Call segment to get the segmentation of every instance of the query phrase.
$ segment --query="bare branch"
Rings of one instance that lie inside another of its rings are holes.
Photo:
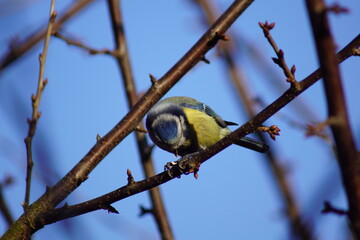
[[[306,127],[306,132],[305,136],[309,137],[310,136],[317,136],[325,140],[326,142],[331,143],[331,138],[329,135],[324,133],[324,129],[331,124],[331,120],[329,119],[328,119],[325,121],[314,124],[307,124]]]
[[[280,164],[277,155],[273,148],[270,148],[268,152],[262,156],[266,159],[265,164],[268,164],[269,169],[272,171],[273,175],[286,209],[287,217],[295,235],[307,240],[314,239],[312,229],[306,225],[301,214],[297,204],[295,195],[291,188],[291,185],[287,179],[286,169]],[[251,92],[249,81],[245,78],[241,68],[236,62],[232,49],[227,44],[217,45],[222,54],[223,58],[227,65],[230,77],[239,97],[245,108],[249,118],[254,117],[257,111]],[[215,16],[214,7],[211,6],[210,1],[204,0],[194,0],[194,2],[199,4],[205,13],[208,24],[210,24],[215,21]],[[268,143],[268,139],[260,132],[255,133],[263,143]],[[294,65],[290,72],[294,75],[295,71],[295,67]],[[236,39],[234,37],[230,36],[232,39]]]
[[[9,239],[11,234],[18,239],[27,239],[34,232],[43,227],[46,222],[40,222],[43,213],[53,209],[58,203],[64,199],[85,180],[87,176],[106,155],[134,129],[150,107],[178,81],[184,73],[191,69],[209,49],[213,47],[217,40],[216,32],[221,35],[246,8],[250,5],[252,1],[235,1],[232,5],[209,30],[182,59],[159,80],[157,86],[151,88],[139,101],[132,109],[113,129],[100,140],[95,145],[75,167],[61,180],[53,187],[48,189],[48,191],[29,207],[28,214],[22,216],[13,224],[9,230],[2,238]],[[202,152],[198,156],[202,155],[203,158],[209,158],[212,150],[220,151],[219,146],[223,149],[232,142],[232,137],[237,137],[250,131],[262,121],[268,118],[275,112],[298,95],[301,92],[290,90],[270,107],[267,108],[244,126],[225,138],[220,142],[212,147]],[[165,172],[153,184],[157,186],[163,181],[170,180],[167,172]],[[302,92],[317,80],[312,79],[306,79],[302,85]],[[182,174],[175,168],[170,170],[174,176]],[[135,192],[142,189],[126,189]],[[136,187],[137,182],[128,187]],[[146,180],[141,184],[148,184]],[[194,157],[195,160],[200,157]]]
[[[351,11],[347,8],[342,6],[337,3],[334,3],[334,4],[326,8],[328,12],[329,11],[330,11],[336,14],[347,13],[348,13]]]
[[[341,216],[342,215],[347,215],[348,213],[348,211],[334,207],[329,201],[325,201],[324,204],[324,206],[321,212],[321,213],[325,214],[329,213],[333,213]]]
[[[290,70],[288,66],[287,65],[285,59],[283,50],[278,48],[278,47],[275,41],[272,37],[270,33],[270,29],[271,30],[275,27],[275,23],[270,24],[266,21],[265,23],[259,23],[259,25],[263,30],[264,35],[270,44],[273,48],[277,56],[277,58],[272,58],[274,62],[275,63],[282,69],[286,77],[286,81],[290,83],[292,87],[296,89],[299,88],[299,84],[295,78],[295,74],[296,68],[294,64]]]
[[[30,198],[31,185],[32,177],[33,159],[32,152],[32,141],[35,134],[38,120],[42,114],[39,111],[40,100],[44,89],[48,81],[47,79],[44,80],[45,65],[50,38],[52,30],[55,20],[56,16],[56,12],[54,10],[55,4],[55,0],[52,0],[50,7],[50,15],[43,48],[43,52],[39,56],[40,67],[39,72],[37,91],[36,95],[32,95],[32,107],[33,109],[32,114],[32,118],[28,120],[29,126],[28,135],[24,140],[26,145],[27,159],[27,166],[26,183],[25,196],[23,204],[24,211],[26,212],[29,204]]]
[[[119,2],[118,0],[108,0],[109,10],[110,11],[112,27],[116,46],[115,52],[118,53],[116,60],[122,75],[123,83],[127,98],[130,110],[135,105],[138,100],[137,92],[131,67],[127,44],[125,37],[125,33],[123,20],[121,14]],[[152,210],[151,212],[155,219],[160,234],[162,239],[167,240],[174,239],[171,227],[159,188],[150,188],[149,193],[152,205]],[[137,145],[141,158],[141,162],[145,176],[148,178],[155,175],[155,171],[152,157],[148,150],[150,147],[147,141],[145,133],[147,132],[141,122],[136,126],[135,133]],[[150,78],[153,84],[156,84],[156,79],[150,74]]]
[[[153,214],[153,209],[150,209],[143,206],[140,206],[140,212],[139,216],[142,217],[145,215],[150,214],[148,213]]]
[[[14,219],[8,205],[6,200],[5,202],[5,198],[3,192],[4,187],[11,184],[13,182],[13,178],[9,176],[7,177],[6,177],[4,181],[0,182],[0,211],[2,214],[8,225],[9,227],[14,221]]]
[[[109,55],[116,56],[116,53],[107,49],[98,50],[88,46],[78,41],[73,40],[66,37],[60,33],[58,32],[56,32],[52,34],[52,35],[66,42],[68,45],[72,45],[80,48],[88,52],[89,54],[93,55],[100,54],[104,54]]]
[[[318,69],[306,78],[299,83],[300,87],[299,89],[290,88],[287,91],[271,104],[243,125],[217,143],[201,152],[191,157],[188,164],[194,166],[203,163],[211,157],[230,145],[236,139],[238,139],[254,131],[256,127],[257,127],[273,115],[283,107],[308,88],[322,77],[320,70]],[[357,48],[359,48],[360,42],[360,34],[355,39],[348,44],[343,50],[338,53],[338,59],[342,60],[346,56],[348,57],[352,55]]]
[[[11,237],[19,239],[28,239],[32,233],[43,227],[45,222],[38,222],[42,214],[52,209],[62,201],[82,183],[86,180],[88,175],[101,161],[116,146],[135,128],[147,112],[173,85],[179,81],[182,76],[200,61],[201,57],[215,45],[219,39],[219,35],[222,35],[241,14],[254,0],[236,0],[213,25],[198,41],[160,80],[148,90],[126,116],[108,133],[97,142],[83,158],[80,162],[73,167],[59,182],[45,192],[39,199],[29,206],[27,214],[20,217],[10,228],[2,238],[7,239]],[[35,222],[40,223],[40,225],[34,225]]]
[[[129,184],[126,185],[114,191],[86,202],[70,206],[67,205],[63,207],[48,211],[35,219],[34,225],[39,226],[43,226],[43,224],[50,224],[60,220],[84,214],[93,211],[102,209],[99,204],[111,204],[117,201],[124,199],[133,195],[150,189],[158,186],[182,175],[187,173],[187,171],[196,169],[202,163],[231,144],[233,140],[243,136],[254,130],[254,124],[260,121],[264,121],[277,111],[290,102],[298,95],[309,87],[313,83],[317,82],[322,76],[318,69],[302,81],[300,82],[302,87],[295,95],[285,93],[264,110],[235,131],[214,145],[203,151],[185,156],[179,160],[183,164],[178,164],[168,170],[146,179]],[[360,36],[358,36],[341,51],[338,55],[339,58],[344,60],[352,55],[353,50],[360,46]],[[293,213],[289,213],[297,223],[295,224],[301,224],[301,218],[294,216]]]
[[[360,157],[357,151],[348,116],[347,108],[338,64],[338,59],[335,53],[336,49],[327,16],[328,10],[323,0],[306,0],[307,8],[312,27],[314,38],[315,40],[320,67],[324,77],[324,86],[327,100],[328,114],[328,118],[331,119],[331,128],[336,145],[338,161],[341,169],[343,182],[346,190],[349,209],[349,217],[355,239],[360,239],[360,173]]]
[[[0,73],[4,69],[9,65],[15,61],[25,53],[32,48],[44,38],[46,34],[47,27],[45,27],[35,32],[19,43],[11,44],[11,46],[6,54],[0,58]],[[80,0],[78,1],[74,1],[73,5],[72,5],[63,13],[59,15],[58,20],[54,23],[53,32],[59,30],[63,25],[66,22],[92,2],[95,0]]]

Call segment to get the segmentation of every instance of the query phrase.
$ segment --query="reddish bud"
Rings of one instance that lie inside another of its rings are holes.
[[[279,58],[283,58],[284,57],[284,53],[282,49],[280,49],[278,53]]]

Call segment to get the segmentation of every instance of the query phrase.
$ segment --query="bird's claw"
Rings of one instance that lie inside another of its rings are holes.
[[[188,175],[188,174],[193,173],[194,173],[194,177],[197,179],[198,178],[198,174],[197,172],[199,171],[200,163],[199,163],[195,161],[190,161],[193,159],[191,159],[193,154],[189,154],[177,161],[168,162],[164,167],[164,171],[167,171],[168,175],[172,178],[174,178],[174,176],[172,175],[170,170],[175,166],[178,166],[178,170],[182,173],[177,177],[180,178],[181,174]]]
[[[174,161],[166,163],[166,165],[164,167],[164,171],[168,171],[169,170],[174,166],[178,164],[178,161]]]
[[[172,175],[170,170],[175,166],[180,164],[179,163],[178,161],[172,161],[167,163],[166,164],[164,167],[164,171],[167,171],[168,175],[172,178],[174,178],[174,176]],[[180,166],[179,165],[180,172],[183,173],[181,170]],[[180,175],[176,177],[180,178],[182,176]]]

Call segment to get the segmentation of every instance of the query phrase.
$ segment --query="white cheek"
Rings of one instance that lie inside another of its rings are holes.
[[[178,141],[178,147],[179,147],[185,144],[186,140],[185,135],[184,137],[184,133],[188,130],[187,129],[184,117],[182,116],[180,116],[180,121],[178,121],[178,129],[179,129],[177,137]]]

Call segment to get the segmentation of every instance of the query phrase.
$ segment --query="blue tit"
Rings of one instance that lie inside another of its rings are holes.
[[[208,106],[192,98],[186,97],[170,97],[159,102],[152,107],[148,113],[146,120],[146,127],[153,142],[162,149],[171,153],[182,156],[202,150],[206,149],[220,140],[232,132],[227,126],[236,124],[231,122],[225,121],[215,112]],[[244,137],[233,143],[254,150],[258,152],[265,153],[268,149],[268,145],[257,141],[247,137]]]

